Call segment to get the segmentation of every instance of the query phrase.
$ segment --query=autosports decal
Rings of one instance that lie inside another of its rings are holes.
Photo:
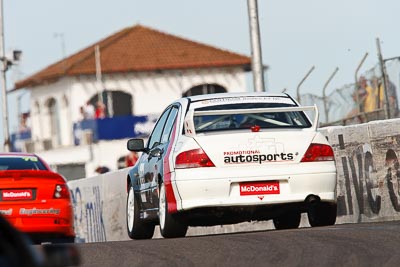
[[[28,216],[35,215],[49,215],[47,214],[55,215],[59,215],[60,213],[60,209],[56,209],[52,208],[48,209],[39,209],[35,208],[29,209],[22,208],[19,210],[19,214],[22,215],[30,215]]]
[[[266,154],[278,154],[285,151],[285,147],[284,143],[278,141],[278,143],[275,138],[265,137],[261,134],[255,133],[254,135],[243,142],[240,142],[230,147],[228,153],[236,153],[238,152],[244,154],[250,154],[245,152],[248,151],[260,151],[255,153],[250,153],[253,154],[260,154],[261,151]]]
[[[6,210],[0,210],[0,215],[5,215],[9,216],[12,215],[13,210],[14,209],[10,208]]]
[[[33,193],[31,189],[17,189],[11,190],[2,190],[1,197],[2,200],[29,200],[33,198]]]
[[[224,163],[227,164],[253,163],[257,163],[261,164],[265,162],[274,162],[289,161],[293,161],[295,155],[299,153],[283,153],[263,154],[257,150],[248,150],[246,151],[232,151],[224,152]]]
[[[279,194],[280,192],[279,181],[268,181],[266,182],[256,182],[240,183],[240,194],[241,196],[246,195],[258,195],[275,194]]]

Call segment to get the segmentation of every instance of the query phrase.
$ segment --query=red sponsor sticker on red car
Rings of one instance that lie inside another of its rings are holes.
[[[11,190],[2,190],[1,196],[2,194],[2,200],[29,200],[33,199],[33,193],[31,189],[15,189]]]
[[[256,195],[275,194],[279,194],[280,190],[279,181],[265,181],[263,182],[251,182],[241,183],[239,184],[240,188],[240,195]]]

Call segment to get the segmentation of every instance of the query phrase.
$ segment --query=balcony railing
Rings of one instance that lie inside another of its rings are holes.
[[[83,120],[73,124],[74,146],[82,145],[95,143],[102,140],[113,140],[140,137],[147,137],[151,132],[158,117],[157,115],[141,116],[129,116],[117,116],[103,119]],[[32,135],[30,130],[22,132],[11,134],[11,150],[14,152],[34,152],[44,150],[48,150],[57,147],[53,143],[51,139],[44,139],[37,141],[32,140]]]
[[[26,142],[32,139],[31,130],[27,129],[28,130],[20,131],[21,132],[11,134],[10,137],[11,151],[14,152],[26,152]]]
[[[74,134],[74,144],[77,145],[86,144],[103,140],[112,140],[144,136],[148,136],[153,128],[157,117],[155,116],[119,116],[110,118],[87,120],[83,120],[74,124],[73,128]]]

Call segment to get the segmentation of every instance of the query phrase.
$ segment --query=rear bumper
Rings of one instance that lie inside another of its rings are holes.
[[[72,205],[66,202],[62,203],[58,202],[56,206],[50,203],[44,204],[32,204],[28,205],[24,204],[8,204],[6,207],[5,204],[0,205],[0,210],[5,210],[10,214],[5,214],[4,217],[17,229],[22,232],[30,234],[48,234],[56,236],[73,237],[75,236],[74,228],[73,211]]]
[[[187,211],[192,209],[208,207],[223,207],[246,206],[270,205],[296,203],[304,202],[307,197],[311,195],[318,196],[322,202],[336,202],[336,170],[334,164],[325,164],[326,168],[326,172],[320,172],[309,169],[297,170],[297,172],[291,173],[265,172],[259,170],[251,175],[244,175],[240,178],[240,171],[228,173],[228,175],[221,173],[213,173],[210,167],[210,174],[202,173],[208,168],[204,168],[197,170],[192,169],[193,173],[187,170],[180,171],[176,171],[173,185],[176,190],[178,211]],[[278,181],[280,189],[279,194],[264,194],[240,195],[240,182],[256,182],[258,181]],[[196,177],[196,179],[185,179],[185,177]],[[201,178],[201,177],[215,176],[211,178]],[[264,175],[261,173],[269,173]]]
[[[13,218],[9,220],[12,225],[22,232],[32,234],[52,234],[62,236],[70,237],[75,236],[74,229],[72,221],[65,218],[56,217],[36,218],[23,218],[19,217],[17,218]]]

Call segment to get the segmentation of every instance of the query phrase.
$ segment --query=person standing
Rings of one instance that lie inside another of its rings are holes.
[[[377,106],[376,104],[377,102],[377,92],[376,88],[374,88],[368,85],[367,79],[363,76],[361,76],[360,79],[360,87],[364,89],[366,91],[366,95],[364,105],[364,112],[371,112],[375,110],[376,110]]]
[[[126,167],[134,166],[136,163],[139,157],[137,152],[133,151],[129,153],[125,158],[125,163]]]
[[[83,108],[83,116],[85,120],[90,119],[94,119],[95,115],[95,111],[94,106],[89,102],[91,101],[87,101],[84,107]]]
[[[106,117],[106,107],[103,102],[99,101],[98,101],[96,105],[95,118],[98,119],[102,119]]]

